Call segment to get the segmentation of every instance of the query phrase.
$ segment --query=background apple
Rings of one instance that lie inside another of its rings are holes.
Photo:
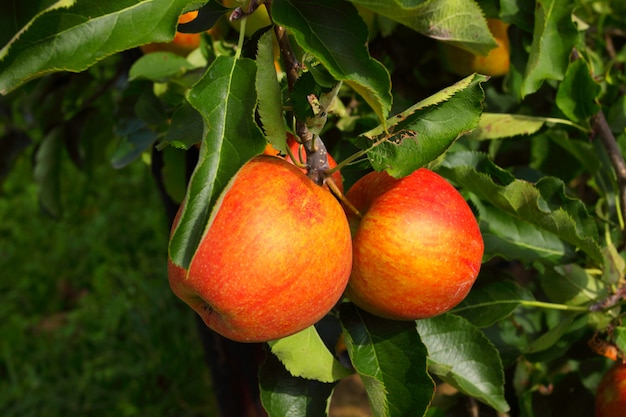
[[[475,72],[496,77],[505,75],[509,72],[510,64],[510,43],[508,33],[509,24],[499,19],[491,18],[487,18],[487,23],[489,28],[497,43],[497,47],[489,51],[488,55],[478,55],[449,44],[441,43],[440,53],[444,65],[449,71],[462,76],[466,76]]]
[[[595,417],[622,417],[626,416],[626,364],[618,361],[603,377],[597,389],[595,408]]]
[[[345,196],[363,214],[361,218],[346,209],[353,232],[353,270],[346,294],[356,305],[374,314],[391,319],[408,320],[431,317],[449,310],[465,298],[477,276],[481,265],[484,246],[479,227],[472,211],[458,191],[441,176],[426,169],[419,169],[407,177],[396,179],[383,172],[373,172],[364,176],[353,185]]]
[[[158,51],[171,52],[181,56],[186,56],[192,51],[199,47],[201,42],[201,33],[183,33],[177,31],[172,41],[168,42],[155,42],[140,46],[141,51],[145,54]],[[225,21],[221,18],[212,28],[207,31],[208,34],[215,38],[220,36],[227,31],[224,28]],[[197,10],[185,13],[178,19],[178,24],[187,23],[195,19],[198,14]]]
[[[173,292],[195,310],[209,327],[226,337],[240,342],[262,342],[288,336],[317,322],[338,302],[346,286],[352,263],[351,237],[347,219],[339,203],[327,190],[316,185],[297,168],[281,158],[263,155],[252,159],[237,173],[218,201],[201,242],[191,262],[188,274],[170,261],[169,278]]]

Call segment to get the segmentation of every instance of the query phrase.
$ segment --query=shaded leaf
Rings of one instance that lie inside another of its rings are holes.
[[[263,406],[267,412],[269,417],[326,417],[326,409],[328,400],[335,384],[324,383],[317,381],[295,377],[289,373],[275,356],[270,354],[261,366],[259,371],[260,389],[260,398]]]
[[[485,55],[497,45],[488,27],[482,11],[477,2],[465,0],[449,0],[409,1],[350,0],[354,3],[365,7],[381,15],[398,22],[426,36],[452,44],[473,53]]]
[[[463,318],[452,314],[444,314],[428,319],[416,321],[419,334],[428,351],[429,370],[462,392],[487,404],[501,412],[505,412],[510,409],[504,397],[504,374],[503,367],[498,351],[484,334],[477,328]]]
[[[522,85],[522,97],[536,92],[546,80],[563,80],[569,61],[569,57],[577,40],[578,33],[572,21],[572,16],[574,1],[570,0],[538,0],[536,5],[534,19],[533,41]]]
[[[521,352],[530,360],[539,362],[540,361],[551,360],[555,358],[560,357],[571,347],[571,345],[581,332],[584,332],[587,326],[588,318],[586,314],[553,312],[553,317],[552,322],[548,329],[524,348]]]
[[[454,314],[462,316],[474,325],[478,327],[487,327],[507,317],[524,301],[531,301],[535,299],[530,291],[511,281],[498,281],[482,287],[473,288],[465,299],[456,307],[452,311]]]
[[[539,277],[539,282],[545,294],[551,302],[570,305],[585,305],[599,299],[607,291],[602,281],[591,275],[589,271],[575,264],[540,268],[541,273]]]
[[[344,331],[346,345],[353,365],[363,382],[369,397],[374,417],[422,416],[428,408],[433,395],[434,386],[426,368],[426,349],[423,344],[413,322],[396,321],[383,319],[359,309],[351,303],[345,303],[340,308],[340,318]]]
[[[571,262],[575,257],[575,248],[550,231],[537,227],[531,223],[517,217],[513,214],[500,210],[478,199],[471,200],[480,212],[479,223],[485,246],[485,257],[489,259],[497,256],[505,259],[518,261],[528,265],[536,261],[555,264]]]
[[[272,5],[272,18],[291,32],[300,46],[323,64],[333,77],[348,84],[364,98],[382,121],[386,119],[392,103],[390,76],[385,67],[371,57],[367,48],[368,29],[353,5],[348,2],[329,0],[273,0]]]
[[[36,183],[39,187],[39,202],[44,211],[56,218],[62,216],[61,187],[61,178],[60,180],[62,160],[64,127],[56,127],[46,135],[37,149],[35,156],[35,162],[33,175]]]
[[[164,142],[168,143],[178,148],[187,149],[195,144],[200,143],[203,137],[204,123],[201,114],[186,101],[172,114],[170,126],[165,135]]]
[[[269,342],[272,353],[278,357],[285,367],[293,376],[316,380],[329,383],[334,382],[353,373],[342,365],[327,348],[314,326],[311,326],[306,329],[293,335],[274,341]]]
[[[563,182],[555,177],[544,177],[534,184],[527,181],[517,179],[491,162],[486,155],[472,152],[458,152],[448,155],[437,170],[447,178],[493,206],[520,219],[552,233],[586,253],[597,265],[603,265],[603,258],[598,241],[598,232],[594,221],[581,201],[566,194]]]
[[[556,103],[560,110],[570,119],[577,122],[585,122],[599,111],[600,107],[597,100],[601,90],[601,86],[593,79],[589,65],[580,58],[570,64],[566,72],[563,80],[559,85],[556,97]]]
[[[230,180],[244,163],[264,150],[266,141],[254,120],[256,97],[254,93],[256,65],[251,59],[220,56],[212,64],[199,82],[194,85],[189,93],[189,102],[202,115],[206,129],[200,150],[199,160],[191,177],[188,188],[185,207],[181,214],[180,221],[170,241],[170,256],[175,264],[187,268],[201,239],[211,211],[215,202]]]
[[[138,118],[134,117],[121,121],[116,127],[116,134],[121,138],[111,158],[111,163],[114,168],[120,169],[126,166],[135,160],[157,140],[158,134],[149,128],[145,122]]]
[[[484,94],[481,84],[487,78],[482,75],[474,74],[420,102],[388,120],[386,125],[390,133],[385,132],[384,126],[380,126],[363,134],[358,143],[364,149],[370,148],[368,156],[374,169],[378,171],[386,170],[393,177],[402,177],[438,158],[462,135],[470,131],[477,125],[482,108]]]

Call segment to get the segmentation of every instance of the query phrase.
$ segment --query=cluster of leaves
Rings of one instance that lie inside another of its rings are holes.
[[[297,119],[322,136],[340,164],[348,186],[368,169],[385,170],[398,178],[426,165],[457,185],[475,209],[485,241],[485,262],[476,286],[465,301],[448,314],[416,322],[393,322],[374,317],[345,302],[314,328],[270,344],[272,353],[261,370],[262,402],[270,415],[324,415],[335,385],[352,372],[361,376],[375,416],[436,415],[454,412],[454,407],[432,395],[436,387],[446,383],[459,393],[455,398],[472,398],[499,412],[531,417],[538,408],[553,415],[588,415],[593,390],[607,362],[599,353],[611,355],[626,352],[626,327],[621,324],[624,290],[624,202],[626,175],[621,149],[626,143],[626,102],[624,98],[624,7],[619,0],[402,1],[398,0],[267,0],[273,22],[285,29],[303,69],[294,83],[275,67],[275,37],[270,27],[245,40],[229,30],[214,39],[205,34],[202,46],[185,58],[162,52],[141,56],[134,48],[147,42],[172,40],[180,13],[201,7],[198,19],[182,30],[201,31],[218,24],[231,12],[215,1],[113,0],[104,4],[78,0],[34,3],[26,11],[9,4],[0,27],[0,93],[11,99],[7,114],[21,116],[5,126],[4,139],[18,145],[30,123],[38,123],[36,179],[42,186],[42,203],[52,213],[60,211],[55,172],[56,155],[66,147],[79,165],[90,166],[99,155],[98,144],[118,137],[118,148],[111,161],[116,168],[127,165],[154,146],[164,154],[163,180],[171,197],[188,202],[170,244],[170,255],[179,266],[188,266],[215,200],[236,171],[269,143],[284,151],[286,133]],[[496,17],[510,24],[511,70],[499,80],[474,73],[462,79],[444,71],[437,52],[441,43],[450,43],[476,53],[485,53],[495,45],[483,17]],[[188,185],[184,176],[184,151],[200,142],[199,158]],[[564,412],[563,394],[580,391],[578,407]],[[345,367],[335,344],[343,339],[350,364]],[[373,13],[375,28],[367,27],[362,16]]]

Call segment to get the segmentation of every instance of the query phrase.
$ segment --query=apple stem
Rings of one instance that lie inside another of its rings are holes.
[[[363,219],[363,214],[348,200],[338,187],[336,183],[333,178],[329,176],[326,179],[326,183],[331,191],[335,196],[345,207],[356,215],[359,219]]]

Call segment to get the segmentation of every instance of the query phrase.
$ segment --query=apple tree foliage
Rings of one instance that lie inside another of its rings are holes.
[[[244,38],[224,20],[235,11],[214,0],[35,0],[27,2],[4,1],[0,8],[0,174],[10,175],[11,160],[24,151],[31,152],[42,208],[54,217],[63,215],[59,162],[65,154],[87,175],[96,164],[110,164],[115,168],[148,161],[151,148],[163,154],[162,174],[166,190],[175,201],[189,201],[168,248],[175,263],[188,266],[216,198],[236,171],[269,143],[285,152],[285,134],[299,122],[321,138],[340,164],[347,187],[370,168],[401,177],[424,165],[436,171],[460,189],[475,211],[486,245],[481,274],[468,297],[449,313],[416,322],[398,322],[377,318],[344,301],[317,325],[293,336],[268,343],[269,356],[259,372],[262,403],[270,416],[325,416],[336,385],[354,372],[362,379],[374,416],[445,416],[469,404],[493,415],[588,415],[600,374],[626,351],[626,326],[622,321],[625,304],[626,170],[623,155],[626,145],[626,2],[610,0],[265,0],[274,24]],[[437,52],[444,42],[483,55],[495,46],[484,17],[496,17],[510,24],[511,63],[508,75],[494,78],[479,74],[455,75],[445,71]],[[184,58],[165,51],[141,55],[139,45],[172,40],[175,31],[200,32],[216,27],[211,36],[203,32],[201,46]],[[199,143],[199,159],[188,182],[184,171],[184,151]],[[294,56],[280,59],[275,35],[283,29]],[[195,21],[176,27],[181,12],[200,9]],[[446,395],[435,388],[445,386],[454,393]]]

